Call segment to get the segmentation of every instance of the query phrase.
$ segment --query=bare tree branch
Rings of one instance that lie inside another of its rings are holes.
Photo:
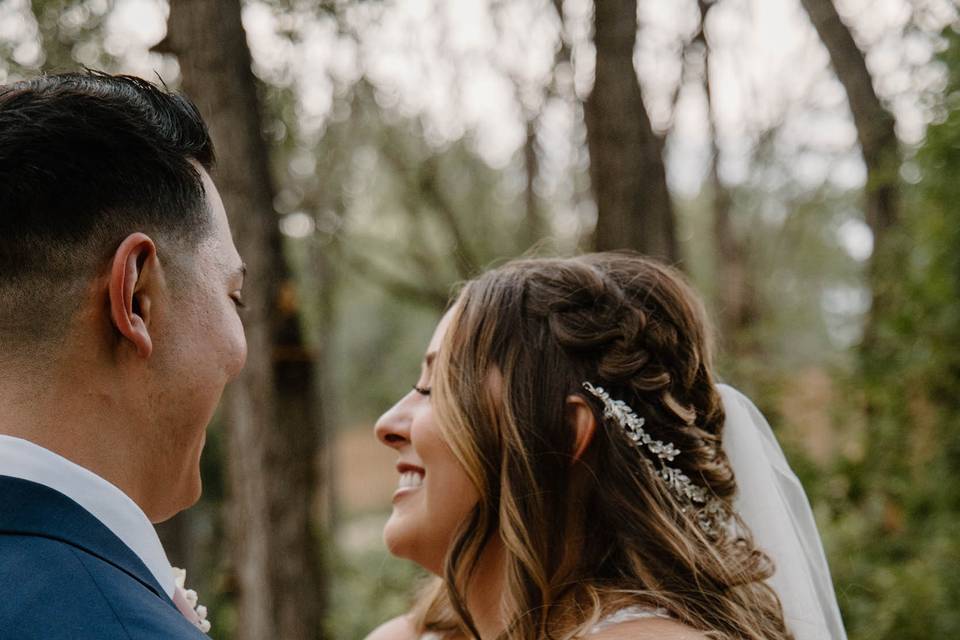
[[[832,66],[847,95],[868,173],[867,198],[867,221],[879,241],[885,231],[896,223],[899,216],[899,182],[898,173],[901,160],[893,115],[883,105],[874,88],[864,55],[857,45],[850,31],[840,18],[832,0],[800,0],[829,53]]]
[[[740,339],[749,332],[744,330],[756,319],[756,309],[743,242],[738,236],[732,218],[733,203],[730,191],[721,179],[719,170],[720,150],[718,138],[719,134],[712,85],[712,52],[706,34],[706,24],[709,12],[718,3],[714,0],[698,0],[698,8],[700,16],[699,29],[690,43],[701,50],[703,66],[702,85],[706,102],[711,154],[708,173],[712,202],[716,273],[716,297],[723,338],[734,345],[738,354],[750,346],[742,344]]]
[[[430,209],[436,213],[453,242],[455,263],[460,277],[469,278],[475,275],[479,268],[479,262],[474,255],[473,250],[462,227],[455,206],[450,203],[439,182],[438,176],[439,170],[437,158],[432,156],[425,159],[419,168],[410,168],[396,145],[383,145],[381,152],[383,156],[403,178],[408,191],[406,202],[408,210],[412,213],[418,213],[420,201],[426,202]]]
[[[894,116],[884,107],[874,88],[863,52],[859,49],[850,31],[841,19],[832,0],[800,0],[829,54],[833,68],[846,93],[856,128],[867,173],[865,218],[874,235],[874,250],[869,267],[872,302],[861,345],[864,354],[870,354],[876,341],[877,319],[890,307],[887,282],[884,275],[885,267],[897,268],[897,264],[883,265],[884,261],[902,262],[903,256],[898,253],[890,253],[887,240],[890,230],[899,222],[901,203],[899,170],[903,160],[896,135]]]
[[[342,261],[357,274],[380,287],[399,300],[410,301],[423,306],[440,311],[447,307],[452,289],[413,283],[397,276],[396,271],[379,265],[370,259],[344,248],[340,254]]]

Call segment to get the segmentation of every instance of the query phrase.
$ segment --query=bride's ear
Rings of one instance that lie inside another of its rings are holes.
[[[576,395],[567,396],[565,407],[567,422],[574,431],[573,461],[580,461],[592,442],[597,426],[596,419],[592,408],[582,396]]]

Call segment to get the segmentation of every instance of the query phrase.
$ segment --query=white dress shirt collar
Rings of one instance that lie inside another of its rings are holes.
[[[170,598],[175,590],[173,571],[154,527],[140,507],[117,487],[101,477],[57,454],[24,439],[0,434],[0,474],[44,485],[69,497],[99,520],[138,556]]]

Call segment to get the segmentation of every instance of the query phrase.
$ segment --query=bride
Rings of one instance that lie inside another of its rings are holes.
[[[520,260],[488,272],[467,284],[435,330],[418,383],[375,426],[377,438],[398,453],[399,486],[383,536],[392,554],[415,561],[435,575],[410,612],[377,628],[367,640],[595,638],[842,640],[845,636],[820,542],[803,489],[787,465],[767,423],[747,398],[714,380],[708,328],[698,299],[676,271],[634,254],[606,253],[567,259]]]

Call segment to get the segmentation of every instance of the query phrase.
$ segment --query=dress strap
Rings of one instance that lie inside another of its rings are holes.
[[[672,617],[666,609],[660,608],[649,608],[637,605],[623,608],[605,617],[592,627],[587,635],[594,635],[606,629],[619,624],[636,620],[650,618],[663,618],[668,619]]]
[[[592,636],[606,629],[622,623],[629,622],[640,619],[655,618],[661,618],[668,619],[673,618],[666,609],[660,608],[649,608],[637,605],[621,609],[603,618],[595,625],[590,630],[587,635]],[[420,636],[419,640],[441,640],[441,635],[435,632],[426,632]]]

